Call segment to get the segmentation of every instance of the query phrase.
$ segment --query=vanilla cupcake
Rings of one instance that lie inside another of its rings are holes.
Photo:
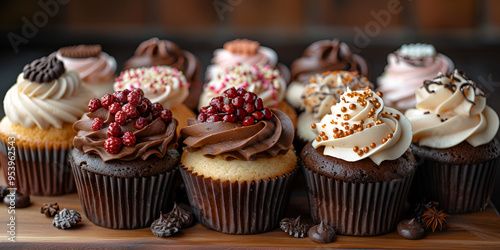
[[[116,60],[105,52],[103,52],[100,45],[80,45],[74,46],[60,48],[57,52],[54,53],[58,59],[63,62],[66,69],[76,71],[82,80],[83,84],[82,86],[89,90],[94,94],[90,97],[100,97],[106,94],[113,92],[113,86],[117,65]]]
[[[416,180],[416,190],[422,191],[421,195],[430,200],[439,202],[439,207],[448,213],[463,213],[483,210],[487,205],[492,192],[495,178],[495,172],[498,167],[500,152],[500,144],[495,137],[499,127],[499,118],[495,111],[486,105],[486,99],[482,90],[461,71],[455,70],[453,74],[444,75],[440,74],[432,80],[426,80],[416,93],[416,108],[408,109],[405,114],[411,121],[413,129],[413,142],[411,148],[417,158],[421,158],[422,164],[417,171]]]
[[[205,79],[208,81],[227,68],[230,68],[238,64],[249,64],[259,66],[270,66],[271,68],[278,69],[287,83],[290,81],[290,73],[287,67],[279,63],[277,53],[272,49],[267,47],[261,46],[259,42],[245,39],[237,39],[225,43],[223,47],[214,51],[212,60],[211,61],[212,64],[207,67]]]
[[[295,110],[284,101],[287,86],[285,81],[279,71],[269,66],[260,66],[244,64],[228,68],[221,72],[204,86],[204,90],[201,95],[199,104],[200,108],[211,104],[211,100],[226,90],[233,87],[238,88],[243,88],[254,93],[262,98],[263,105],[271,107],[280,110],[286,114],[291,118],[294,125],[296,124],[297,116]]]
[[[302,107],[305,111],[298,116],[296,144],[299,151],[305,144],[315,139],[318,135],[316,130],[310,128],[311,123],[318,123],[323,117],[331,112],[331,106],[341,101],[340,96],[348,89],[353,90],[362,90],[368,87],[372,88],[373,84],[364,76],[360,76],[357,72],[341,71],[335,71],[333,72],[327,71],[320,74],[316,74],[311,77],[306,84],[304,91],[301,95]]]
[[[193,111],[186,106],[183,102],[189,95],[189,85],[182,71],[168,66],[152,66],[154,67],[140,68],[133,68],[122,72],[114,84],[115,91],[121,91],[126,89],[131,90],[135,88],[141,88],[144,92],[145,97],[149,99],[152,103],[159,102],[164,108],[172,110],[174,118],[178,120],[177,132],[179,133],[181,128],[187,126],[187,119],[196,117]]]
[[[391,106],[403,111],[407,109],[415,106],[415,93],[425,80],[434,78],[439,72],[446,74],[451,73],[454,68],[454,64],[449,58],[442,54],[436,52],[434,46],[427,44],[422,44],[421,43],[404,45],[397,51],[388,55],[388,64],[385,68],[385,72],[377,79],[379,90],[384,92],[387,105]]]
[[[301,95],[304,91],[305,86],[309,79],[316,74],[325,72],[326,71],[356,71],[364,76],[368,76],[369,72],[367,62],[360,56],[352,52],[347,44],[334,39],[335,40],[323,40],[312,43],[311,45],[307,47],[302,56],[294,61],[291,66],[291,82],[287,90],[286,100],[293,107],[297,109],[301,107]]]
[[[8,173],[10,147],[14,147],[16,172],[16,180],[13,185],[19,192],[37,195],[59,195],[76,191],[72,173],[68,160],[69,152],[73,145],[72,141],[75,134],[71,125],[80,118],[87,109],[89,92],[84,88],[76,71],[66,71],[64,64],[54,56],[49,56],[38,59],[25,66],[22,73],[18,75],[17,82],[7,91],[4,101],[4,110],[6,115],[0,123],[0,161],[7,181]]]

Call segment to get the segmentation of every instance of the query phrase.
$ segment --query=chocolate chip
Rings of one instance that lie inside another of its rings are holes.
[[[309,225],[306,223],[301,221],[300,216],[295,219],[289,218],[285,218],[281,220],[280,224],[280,228],[286,233],[296,238],[302,238],[307,236],[308,228],[309,230]]]
[[[29,195],[18,192],[16,192],[13,188],[4,198],[3,200],[6,205],[15,207],[16,208],[22,208],[27,207],[31,204]]]
[[[323,221],[321,221],[321,223],[310,228],[308,232],[309,238],[313,241],[322,244],[324,244],[332,242],[336,239],[336,234],[335,229],[331,226],[330,226]]]
[[[419,223],[414,217],[413,219],[405,220],[401,221],[397,226],[397,229],[400,236],[406,239],[413,240],[419,239],[423,237],[425,230],[421,223]]]

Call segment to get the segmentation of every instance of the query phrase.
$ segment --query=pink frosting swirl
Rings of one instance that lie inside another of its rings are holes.
[[[108,82],[112,82],[115,76],[115,72],[117,67],[116,60],[105,52],[101,52],[97,57],[77,58],[64,57],[59,50],[56,52],[56,57],[63,62],[66,69],[76,71],[79,75],[83,82],[92,84],[97,83]]]

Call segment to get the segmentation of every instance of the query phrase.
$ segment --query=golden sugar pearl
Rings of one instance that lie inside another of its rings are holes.
[[[383,138],[382,141],[382,143],[386,143],[387,142],[387,138]]]
[[[366,127],[367,128],[371,128],[372,125],[371,124],[367,124]]]
[[[374,110],[376,109],[372,108],[371,107],[370,112],[374,112],[373,113],[376,111]]]
[[[351,127],[354,131],[355,130],[359,127],[358,124],[352,124]]]
[[[319,134],[320,136],[324,136],[325,134],[324,130],[323,132],[322,130]]]
[[[334,139],[338,139],[339,138],[338,134],[334,134],[333,137]]]
[[[336,114],[337,117],[341,117],[341,114]]]
[[[347,110],[347,108],[345,107],[341,107],[341,112],[346,112]]]
[[[368,85],[367,87],[366,85],[365,90],[371,90],[371,89]]]
[[[328,141],[328,136],[324,135],[323,137],[322,135],[322,139],[326,141],[327,139]]]
[[[349,129],[349,126],[345,126],[344,129],[347,130]]]
[[[393,118],[394,117],[397,121],[398,120],[400,119],[400,115],[398,114],[394,114]]]
[[[362,128],[361,126],[357,128],[358,133],[359,132],[363,131],[363,126]]]
[[[368,147],[364,147],[363,150],[366,154],[367,153],[369,152],[369,148]]]
[[[361,104],[362,106],[366,106],[367,104],[366,100],[365,102],[364,100]]]
[[[377,108],[378,108],[382,105],[381,104],[377,102],[373,104],[375,105],[374,106]]]
[[[322,128],[325,128],[326,126],[326,124],[324,124],[323,123]]]
[[[321,141],[321,137],[319,135],[317,138],[316,136],[316,141],[319,142]]]
[[[349,134],[354,134],[354,130],[350,129],[348,131]]]
[[[383,97],[383,93],[381,91],[377,91],[376,93],[381,99]]]
[[[354,104],[350,104],[349,107],[350,110],[355,110],[356,109],[356,105]]]
[[[339,131],[339,130],[336,126],[334,129],[333,127],[333,132],[336,133],[340,132]]]
[[[348,120],[352,117],[348,114],[344,114],[343,119],[344,120]]]
[[[359,122],[360,124],[364,124],[364,120],[360,120]]]
[[[387,133],[387,138],[392,138],[393,136],[392,132],[391,134],[390,132],[388,135]]]
[[[364,152],[361,150],[360,149],[357,153],[359,154],[357,155],[361,157],[362,156]]]
[[[358,146],[354,146],[353,149],[354,152],[358,152],[359,148]]]
[[[316,128],[316,124],[314,123],[312,123],[311,126],[312,129],[315,129]]]
[[[330,147],[335,148],[333,145]]]
[[[375,148],[376,146],[376,144],[375,143],[371,143],[370,146],[371,148]]]
[[[377,98],[373,98],[372,101],[374,102],[378,102],[378,99]]]
[[[376,123],[377,125],[382,123],[381,120],[377,120]]]
[[[374,113],[370,111],[371,112],[368,112],[367,116],[370,117],[371,117],[375,114]]]
[[[368,97],[372,97],[373,95],[370,91],[368,94]]]

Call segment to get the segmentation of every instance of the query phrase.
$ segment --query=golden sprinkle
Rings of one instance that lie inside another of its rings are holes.
[[[344,120],[348,120],[352,117],[348,114],[344,114],[343,119]]]
[[[373,98],[372,101],[374,102],[378,102],[378,99],[377,98]]]
[[[383,138],[382,140],[382,144],[383,143],[387,142],[387,138]]]
[[[316,128],[316,124],[314,123],[312,123],[311,126],[312,129],[315,129]]]
[[[364,124],[364,121],[362,120],[358,122],[361,124]]]
[[[363,150],[366,154],[367,153],[369,152],[369,148],[368,147],[364,147]]]
[[[370,90],[372,89],[368,86],[364,88],[366,89],[364,90]]]
[[[341,114],[336,114],[337,117],[341,117]]]
[[[360,157],[362,156],[364,152],[361,150],[360,150],[357,152]]]
[[[354,130],[350,129],[348,131],[349,134],[354,134]]]
[[[381,104],[377,102],[378,103],[374,103],[374,105],[377,109],[378,108],[382,105]]]
[[[372,125],[371,124],[367,124],[366,127],[367,128],[371,128]]]
[[[323,137],[322,135],[322,139],[326,141],[327,139],[328,141],[328,138],[325,134]]]
[[[323,132],[322,130],[319,134],[320,136],[324,136],[325,134],[324,130]]]
[[[349,126],[347,124],[344,128],[344,129],[348,130],[349,128]]]
[[[324,124],[323,123],[322,128],[325,128],[326,126],[326,124]]]
[[[346,112],[347,110],[347,108],[345,107],[341,107],[341,112]]]
[[[400,118],[399,114],[394,114],[394,116],[393,117],[397,120],[401,119]]]
[[[383,97],[383,93],[381,91],[377,91],[376,93],[381,99]]]
[[[377,125],[382,123],[381,120],[377,120],[376,123]]]
[[[354,104],[350,104],[349,107],[350,110],[355,110],[356,109],[356,105]]]
[[[331,147],[334,148],[333,144]]]
[[[319,137],[316,137],[316,141],[319,142],[321,141],[321,137],[317,136]]]
[[[375,114],[374,113],[370,111],[370,113],[369,111],[367,115],[369,116],[367,117],[371,117]]]
[[[354,131],[355,130],[358,128],[358,124],[352,124],[351,127]]]
[[[354,146],[353,149],[354,152],[358,152],[359,149],[358,146]]]
[[[363,126],[362,128],[361,126],[357,128],[358,133],[359,132],[363,131]]]
[[[374,110],[376,109],[372,108],[369,110],[374,113],[376,111]]]
[[[387,133],[387,138],[392,138],[393,136],[392,132],[391,134],[390,132],[388,135]]]
[[[309,80],[309,82],[316,83],[316,79],[313,77],[312,76]]]
[[[375,143],[371,143],[370,146],[371,148],[375,148],[376,146],[376,144]]]
[[[338,139],[340,137],[336,134],[334,134],[333,137],[334,139]]]
[[[333,127],[333,132],[336,133],[340,132],[339,131],[339,130],[336,126],[334,129]]]

